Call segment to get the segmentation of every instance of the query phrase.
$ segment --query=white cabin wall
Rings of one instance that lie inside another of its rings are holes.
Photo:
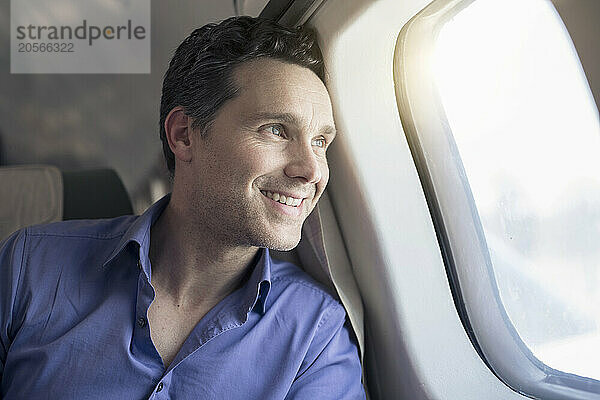
[[[600,38],[600,1],[596,0],[552,0],[552,2],[562,18],[568,31],[571,36],[585,72],[597,106],[597,108],[600,104],[600,46],[598,46],[598,38]]]
[[[334,112],[339,135],[329,154],[331,173],[329,191],[362,295],[369,328],[367,332],[367,357],[372,399],[471,399],[502,400],[523,398],[496,378],[477,354],[465,332],[455,308],[428,208],[397,111],[393,75],[393,55],[398,34],[405,23],[428,4],[428,0],[386,0],[372,1],[350,0],[327,0],[308,22],[319,32],[329,74],[328,85],[334,104]]]

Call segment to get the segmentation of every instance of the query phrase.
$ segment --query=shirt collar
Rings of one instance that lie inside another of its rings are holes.
[[[170,201],[170,193],[162,198],[151,206],[141,215],[137,218],[125,232],[120,241],[103,265],[106,265],[119,255],[126,247],[131,242],[137,243],[139,247],[139,260],[142,269],[147,276],[149,281],[151,281],[151,270],[148,256],[150,241],[150,229],[152,225],[160,215]],[[243,297],[243,310],[247,313],[255,309],[264,315],[268,295],[270,291],[271,283],[271,258],[268,249],[264,248],[259,250],[261,253],[252,271],[250,276],[242,289]]]
[[[123,251],[129,243],[133,242],[138,244],[140,251],[138,260],[140,261],[142,268],[150,280],[150,268],[148,260],[148,255],[150,236],[150,229],[152,225],[160,215],[170,201],[170,193],[152,205],[130,225],[130,227],[126,230],[118,244],[104,263],[105,267],[109,263]]]
[[[261,253],[257,262],[248,280],[245,284],[242,290],[243,295],[244,306],[243,310],[246,314],[255,309],[262,314],[265,314],[267,298],[271,287],[271,258],[268,249],[264,248],[260,250]]]

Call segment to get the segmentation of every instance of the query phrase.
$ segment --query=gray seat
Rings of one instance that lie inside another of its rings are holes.
[[[96,169],[95,170],[67,171],[62,171],[63,189],[63,220],[97,218],[110,218],[133,213],[132,205],[126,190],[120,178],[113,169]]]
[[[125,188],[115,171],[108,169],[102,169],[61,172],[57,167],[46,165],[23,165],[23,166],[0,167],[0,240],[23,227],[36,224],[47,223],[70,219],[95,218],[109,218],[132,213],[132,205]]]

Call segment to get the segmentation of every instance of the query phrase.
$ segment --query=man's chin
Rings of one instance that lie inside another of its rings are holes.
[[[289,231],[288,234],[275,236],[263,237],[258,247],[264,247],[268,248],[272,250],[281,251],[288,251],[294,249],[298,244],[301,238],[300,231],[296,234],[289,234]]]
[[[267,243],[266,247],[272,250],[283,251],[288,251],[294,249],[298,244],[300,240],[300,236],[299,234],[297,238],[296,238],[284,240],[275,240],[269,241],[272,243]]]
[[[299,240],[292,245],[280,245],[264,246],[271,250],[280,251],[288,251],[292,250],[298,245],[299,241]]]

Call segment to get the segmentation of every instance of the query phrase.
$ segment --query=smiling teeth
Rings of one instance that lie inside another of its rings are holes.
[[[269,198],[282,204],[295,207],[299,206],[303,199],[299,199],[291,197],[286,197],[286,196],[276,192],[265,191],[261,191],[262,194]]]

